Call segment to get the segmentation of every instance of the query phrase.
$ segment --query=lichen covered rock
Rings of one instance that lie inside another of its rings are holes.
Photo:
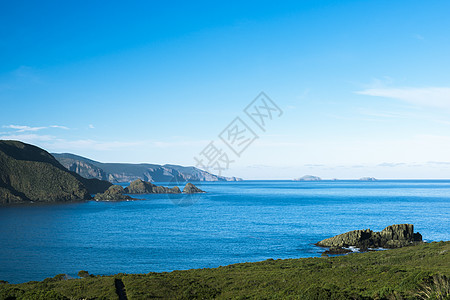
[[[131,182],[129,186],[125,189],[125,193],[130,194],[174,194],[181,193],[180,189],[176,186],[172,188],[162,186],[158,186],[153,184],[149,182],[146,182],[140,179],[138,179],[132,182]]]
[[[369,229],[361,230],[355,230],[326,239],[319,242],[316,245],[323,247],[347,247],[352,246],[364,249],[371,248],[376,248],[380,247],[385,248],[397,248],[414,244],[421,243],[422,241],[422,237],[420,233],[414,233],[414,226],[411,224],[399,224],[393,225],[387,227],[380,232],[375,232]]]
[[[103,193],[99,193],[95,195],[94,200],[99,201],[117,201],[130,200],[134,200],[133,198],[127,195],[124,195],[124,190],[122,186],[116,185],[112,185]]]

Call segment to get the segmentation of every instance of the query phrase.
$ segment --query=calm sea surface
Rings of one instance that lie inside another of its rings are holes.
[[[140,195],[134,196],[145,200],[126,202],[91,202],[49,205],[36,205],[0,207],[0,279],[15,283],[43,279],[61,273],[65,273],[75,277],[79,270],[86,270],[93,274],[143,273],[195,268],[208,268],[235,263],[260,261],[270,258],[293,258],[319,256],[322,250],[312,244],[322,239],[351,230],[369,228],[378,231],[391,224],[412,223],[427,241],[450,240],[450,181],[384,181],[370,182],[348,181],[297,182],[289,181],[245,181],[222,183],[203,183],[199,186],[209,193],[195,196]]]

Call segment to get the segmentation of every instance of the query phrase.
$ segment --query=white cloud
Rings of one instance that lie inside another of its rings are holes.
[[[5,128],[7,128],[17,130],[17,132],[35,131],[41,130],[47,128],[45,127],[33,127],[21,125],[6,125],[2,127]]]
[[[0,139],[5,140],[16,140],[32,144],[38,142],[44,142],[51,141],[55,139],[55,137],[48,135],[40,135],[31,133],[29,134],[5,134],[0,136]]]
[[[65,126],[55,125],[53,125],[45,127],[34,127],[23,125],[4,125],[3,128],[6,128],[16,130],[16,132],[33,132],[45,129],[51,128],[55,128],[68,130],[69,128]]]
[[[78,140],[70,141],[62,139],[55,139],[48,147],[55,150],[59,150],[70,151],[83,149],[83,150],[87,149],[92,150],[102,151],[106,151],[131,147],[142,146],[143,142],[131,142],[109,141],[97,141],[89,139],[82,140]]]
[[[48,127],[52,128],[56,128],[60,129],[69,130],[69,128],[65,126],[56,125],[52,125]]]
[[[95,128],[94,125],[90,124],[89,123],[88,128],[93,129]]]
[[[71,141],[63,139],[58,138],[54,136],[48,135],[42,135],[31,133],[15,133],[9,134],[0,135],[0,140],[16,140],[32,144],[36,144],[47,149],[51,149],[51,151],[60,150],[69,151],[76,150],[85,149],[94,150],[105,151],[124,148],[131,147],[139,146],[143,145],[143,142],[130,142],[108,141],[96,141],[88,139],[84,140],[77,140]]]
[[[401,100],[414,105],[442,108],[450,109],[450,87],[428,87],[422,88],[406,87],[401,88],[371,88],[360,91],[354,92],[358,94],[372,96],[389,98]]]

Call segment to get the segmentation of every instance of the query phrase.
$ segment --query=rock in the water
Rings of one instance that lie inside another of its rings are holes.
[[[129,186],[123,191],[128,194],[176,194],[181,193],[180,189],[176,186],[172,188],[161,186],[157,186],[149,182],[146,182],[140,179],[138,179],[132,182],[131,182]]]
[[[414,233],[414,226],[411,224],[400,224],[396,225],[392,225],[387,227],[380,232],[375,232],[369,229],[352,231],[329,238],[321,241],[316,244],[317,246],[326,247],[347,247],[352,246],[363,249],[380,247],[385,248],[397,248],[410,245],[417,244],[422,242],[422,237],[420,233]]]
[[[198,193],[204,193],[206,192],[202,190],[197,187],[191,183],[187,183],[183,190],[183,193],[189,194]]]
[[[306,175],[300,178],[294,179],[294,181],[321,181],[322,179],[320,177],[316,176],[308,175]]]
[[[377,179],[373,177],[363,177],[358,180],[362,181],[377,181]]]
[[[103,193],[99,193],[95,195],[94,200],[99,201],[117,201],[130,200],[134,200],[133,198],[127,195],[124,195],[124,190],[122,186],[116,185],[112,185]]]

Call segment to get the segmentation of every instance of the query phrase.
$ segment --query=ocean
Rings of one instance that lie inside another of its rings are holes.
[[[450,240],[450,180],[405,180],[401,181],[331,181],[309,182],[281,181],[204,182],[197,185],[208,193],[192,195],[135,195],[140,201],[118,202],[87,202],[60,204],[37,204],[0,207],[0,279],[15,283],[38,280],[64,273],[75,278],[78,270],[85,270],[92,274],[139,273],[159,272],[195,268],[211,268],[235,263],[262,261],[270,258],[281,259],[321,256],[322,249],[314,245],[319,240],[352,230],[369,228],[378,231],[391,224],[412,223],[426,241]]]

